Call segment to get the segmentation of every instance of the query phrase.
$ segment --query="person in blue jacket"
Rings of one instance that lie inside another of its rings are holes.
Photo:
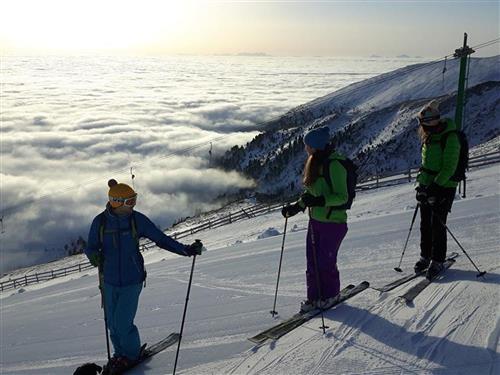
[[[109,191],[108,195],[109,201],[105,210],[94,218],[89,233],[87,246],[85,252],[92,265],[100,268],[103,279],[103,290],[104,306],[107,318],[107,323],[114,349],[114,354],[108,366],[115,369],[126,368],[140,357],[141,343],[138,330],[134,323],[139,298],[146,276],[144,265],[144,260],[139,250],[139,238],[145,237],[156,243],[159,247],[174,253],[184,256],[200,255],[203,247],[200,240],[190,245],[184,245],[167,236],[153,224],[149,218],[140,212],[134,210],[138,194],[129,186],[113,179],[108,181]]]

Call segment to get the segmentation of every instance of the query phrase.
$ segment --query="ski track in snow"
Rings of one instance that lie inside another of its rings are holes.
[[[295,338],[300,337],[299,342],[278,353],[274,352],[278,343],[269,344],[271,351],[258,359],[252,358],[250,354],[240,363],[230,369],[229,373],[253,373],[257,374],[286,373],[285,368],[292,368],[299,373],[316,374],[329,373],[327,369],[337,368],[327,363],[330,359],[341,355],[343,351],[353,348],[365,351],[374,357],[378,357],[385,364],[388,360],[387,354],[380,355],[376,352],[358,343],[357,338],[362,334],[363,326],[369,325],[377,316],[383,316],[385,310],[387,318],[396,317],[403,309],[412,310],[410,317],[403,326],[404,330],[414,330],[417,334],[411,337],[410,341],[416,361],[411,364],[398,360],[397,356],[391,358],[392,366],[387,366],[369,371],[364,370],[341,372],[346,373],[386,374],[395,373],[450,373],[472,373],[491,361],[491,375],[495,369],[495,364],[498,360],[496,352],[498,341],[498,327],[488,337],[489,358],[483,361],[479,360],[471,364],[456,366],[448,366],[444,370],[432,364],[445,361],[449,352],[446,347],[449,341],[458,338],[473,337],[486,327],[479,327],[483,319],[472,319],[479,314],[485,317],[496,312],[482,307],[481,300],[485,296],[465,296],[469,304],[461,304],[457,301],[472,288],[463,282],[455,281],[446,282],[445,277],[443,282],[437,281],[429,286],[424,305],[420,305],[417,309],[406,306],[398,302],[399,287],[390,293],[379,293],[379,300],[364,309],[365,313],[373,314],[372,318],[354,320],[345,325],[337,326],[330,319],[325,322],[331,328],[323,338],[313,324],[319,325],[319,319],[314,319],[296,330]],[[302,356],[302,352],[311,354],[311,350],[307,350],[307,345],[316,348],[313,354],[317,361],[312,367],[299,366],[306,358]],[[451,320],[445,323],[442,321],[448,309],[453,309],[458,314],[450,316]],[[319,350],[321,341],[329,343],[325,349]],[[306,330],[311,330],[316,335],[306,338]],[[262,366],[267,354],[273,359]],[[250,366],[246,364],[247,357],[255,364]],[[448,272],[448,276],[453,277],[453,266]],[[335,308],[326,315],[335,314]],[[350,299],[347,304],[356,302]],[[333,343],[327,342],[333,338]],[[474,307],[470,309],[471,302]],[[355,324],[359,329],[354,329]]]
[[[320,331],[321,319],[316,317],[280,339],[254,347],[246,338],[292,314],[304,293],[304,243],[305,231],[291,231],[287,237],[277,307],[280,315],[272,320],[269,313],[273,301],[277,267],[281,246],[281,235],[255,241],[255,232],[263,232],[270,227],[281,228],[283,223],[279,212],[199,234],[204,241],[216,243],[220,233],[230,245],[237,239],[252,241],[211,250],[197,260],[178,369],[183,374],[390,374],[495,375],[499,373],[500,301],[500,264],[497,233],[500,225],[497,165],[471,173],[470,198],[457,201],[449,218],[449,226],[479,267],[488,271],[484,279],[477,279],[474,268],[452,239],[448,239],[449,251],[458,251],[459,257],[443,278],[429,285],[410,306],[400,303],[399,295],[418,282],[418,278],[387,293],[369,289],[325,313],[326,336]],[[4,374],[68,374],[84,362],[104,363],[105,355],[102,313],[94,270],[77,277],[68,277],[24,288],[25,293],[7,292],[1,298],[2,358],[1,368]],[[339,266],[342,284],[357,283],[365,279],[376,285],[392,281],[400,275],[391,270],[399,260],[414,206],[407,204],[408,196],[413,196],[413,185],[406,185],[359,193],[362,208],[354,208],[348,234],[339,253]],[[187,258],[167,257],[154,250],[148,256],[148,287],[143,291],[136,322],[145,341],[152,342],[179,328],[191,263]],[[175,348],[169,348],[129,374],[164,374],[171,372]],[[415,227],[401,268],[410,272],[418,252],[418,232]],[[288,225],[306,228],[307,216],[297,215]],[[390,210],[380,209],[389,198],[394,206]]]
[[[56,368],[64,368],[70,366],[74,366],[76,370],[76,368],[84,363],[100,361],[98,362],[104,362],[106,359],[106,357],[99,358],[87,356],[72,356],[70,357],[63,357],[53,360],[30,362],[32,361],[21,362],[15,365],[7,366],[2,366],[1,371],[2,374],[17,373],[17,372],[38,374],[42,373],[46,373],[45,370]]]
[[[363,327],[370,325],[379,316],[383,315],[387,305],[394,306],[388,310],[390,315],[397,316],[398,311],[407,307],[397,302],[397,293],[392,297],[386,298],[364,309],[366,317],[358,314],[343,325],[336,325],[334,321],[327,319],[326,323],[330,328],[324,338],[317,327],[321,319],[314,319],[296,330],[295,338],[300,337],[299,341],[283,350],[276,353],[279,343],[275,342],[267,345],[271,350],[258,359],[247,356],[254,364],[250,366],[246,364],[245,360],[232,368],[229,372],[234,374],[245,373],[264,374],[285,373],[287,368],[293,368],[297,373],[318,374],[328,373],[329,369],[338,368],[327,363],[328,361],[341,355],[343,351],[354,348],[364,351],[373,357],[377,357],[385,364],[388,360],[387,354],[378,354],[376,350],[357,342],[358,337],[362,334]],[[400,360],[395,356],[389,359],[392,363],[391,367],[386,366],[369,371],[363,370],[354,370],[338,372],[344,374],[365,373],[369,374],[412,373],[458,373],[455,371],[474,371],[474,368],[480,367],[488,361],[474,363],[466,366],[454,366],[445,370],[437,368],[429,363],[442,361],[448,352],[442,349],[454,336],[461,337],[466,334],[473,336],[474,332],[460,332],[463,327],[470,329],[468,323],[474,315],[482,312],[479,305],[470,311],[464,307],[459,314],[446,324],[438,323],[443,317],[452,304],[456,304],[456,300],[448,297],[458,287],[458,283],[441,288],[431,284],[428,288],[434,287],[429,299],[426,304],[427,308],[421,307],[405,325],[404,330],[415,328],[418,334],[411,338],[411,344],[415,349],[414,355],[418,360],[411,364]],[[308,362],[307,359],[312,353],[316,359],[310,368],[300,364]],[[441,331],[442,336],[435,340],[429,340],[428,336],[436,335],[436,331]],[[266,361],[266,354],[273,358],[263,366],[260,362]],[[332,309],[326,316],[334,315],[336,309]],[[314,347],[314,352],[308,351],[308,346]],[[353,299],[347,303],[356,303]],[[466,291],[468,286],[462,286]],[[478,327],[473,325],[475,331]]]

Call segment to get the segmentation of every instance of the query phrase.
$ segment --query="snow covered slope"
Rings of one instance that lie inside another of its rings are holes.
[[[500,197],[498,164],[469,173],[468,198],[456,200],[448,225],[481,269],[489,271],[484,280],[476,279],[473,267],[462,253],[443,281],[430,285],[410,306],[398,304],[397,297],[405,287],[383,294],[370,289],[326,314],[328,329],[325,336],[321,334],[319,319],[314,319],[278,341],[255,347],[246,339],[297,311],[299,303],[305,294],[305,237],[307,225],[307,215],[298,215],[289,221],[277,309],[280,314],[276,320],[269,314],[273,301],[282,235],[256,239],[263,233],[283,232],[283,218],[276,212],[198,234],[210,250],[197,260],[178,370],[184,374],[442,374],[498,374],[500,370],[499,344],[500,326],[500,258],[498,254],[498,231],[500,227]],[[89,361],[104,362],[106,355],[104,332],[96,272],[91,271],[0,295],[1,372],[5,374],[70,374],[79,364]],[[349,231],[338,256],[342,285],[368,280],[374,285],[388,282],[400,276],[392,270],[399,260],[414,206],[413,184],[406,184],[360,193],[350,213]],[[144,341],[151,343],[179,329],[191,263],[190,259],[171,256],[159,249],[146,252],[148,283],[142,294],[136,321]],[[172,370],[175,348],[171,348],[134,370],[131,374],[169,374]],[[418,230],[414,230],[402,267],[409,273],[418,253]],[[450,238],[449,250],[461,252]]]
[[[252,177],[258,182],[260,193],[293,195],[301,190],[300,174],[304,161],[302,136],[308,129],[320,126],[327,126],[331,129],[332,141],[338,150],[352,158],[359,164],[361,177],[370,176],[379,173],[401,171],[418,165],[420,161],[420,145],[417,134],[416,115],[423,105],[432,99],[438,99],[443,116],[454,118],[459,64],[457,59],[447,62],[446,74],[442,75],[443,63],[413,65],[350,85],[331,94],[295,108],[276,120],[267,124],[262,133],[244,147],[234,147],[221,158],[220,164],[226,168],[239,170]],[[467,104],[464,119],[464,130],[468,137],[470,146],[475,147],[500,136],[500,56],[472,59],[467,94]]]

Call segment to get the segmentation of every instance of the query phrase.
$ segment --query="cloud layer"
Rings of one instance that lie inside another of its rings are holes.
[[[91,219],[105,208],[108,181],[110,177],[131,184],[130,167],[136,176],[133,183],[139,194],[138,209],[148,215],[161,227],[166,227],[178,218],[191,215],[197,211],[214,208],[214,199],[221,194],[253,186],[253,182],[236,174],[210,168],[209,151],[212,146],[214,156],[235,145],[249,142],[262,128],[262,123],[281,114],[291,108],[353,82],[407,64],[408,60],[374,60],[370,61],[349,60],[226,56],[212,57],[181,56],[168,58],[134,58],[52,57],[37,58],[7,57],[2,61],[1,160],[1,208],[4,214],[3,222],[1,271],[35,262],[41,257],[50,257],[45,249],[61,249],[65,244],[81,235],[86,238]]]

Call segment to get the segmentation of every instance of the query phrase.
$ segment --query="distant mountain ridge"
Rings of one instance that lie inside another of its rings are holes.
[[[420,144],[417,134],[418,125],[414,117],[424,104],[433,99],[440,101],[440,109],[443,117],[454,117],[459,64],[458,60],[447,61],[446,71],[443,75],[443,63],[423,64],[412,65],[359,82],[295,108],[276,119],[265,124],[265,130],[243,147],[235,146],[218,159],[218,164],[224,168],[237,170],[256,180],[258,194],[293,196],[302,189],[300,181],[305,155],[302,137],[309,129],[327,125],[330,129],[332,142],[339,151],[352,158],[360,167],[361,177],[375,174],[403,170],[420,164]],[[471,60],[463,128],[468,137],[471,148],[500,137],[500,56],[485,58],[475,58]]]

